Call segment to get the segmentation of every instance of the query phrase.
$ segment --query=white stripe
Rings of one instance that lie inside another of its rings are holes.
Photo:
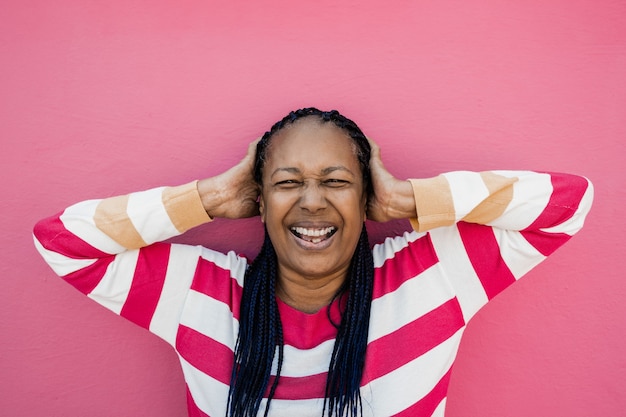
[[[127,250],[97,228],[93,219],[98,205],[101,200],[90,200],[78,203],[67,208],[60,217],[60,219],[66,229],[79,238],[88,243],[92,246],[106,253],[111,254],[120,253]]]
[[[445,397],[439,404],[434,411],[432,415],[432,417],[444,417],[446,402],[447,397]]]
[[[488,171],[507,178],[518,178],[530,176],[541,175],[545,175],[534,171],[526,170],[491,170],[493,171]]]
[[[226,254],[204,248],[200,257],[214,264],[220,268],[229,271],[231,278],[235,279],[240,286],[243,286],[244,278],[248,264],[246,259],[237,255],[234,251],[230,251]]]
[[[56,274],[62,277],[69,274],[91,265],[96,262],[96,259],[76,259],[68,257],[53,251],[48,250],[41,245],[37,238],[33,236],[36,249],[37,249],[46,262]]]
[[[195,272],[199,256],[201,252],[201,248],[196,246],[180,245],[175,244],[170,247],[170,251],[167,269],[163,286],[158,303],[150,323],[150,331],[161,337],[173,346],[175,345],[177,331],[182,312]]]
[[[452,196],[456,218],[456,221],[459,221],[472,211],[482,201],[489,196],[489,191],[479,173],[463,171],[457,171],[443,174],[449,184]]]
[[[284,345],[284,358],[280,376],[293,377],[304,377],[324,373],[328,371],[334,345],[334,339],[322,343],[316,347],[306,350],[301,350],[289,345]],[[277,370],[278,356],[276,353],[271,373],[275,375]]]
[[[371,320],[368,337],[369,341],[375,340],[392,332],[432,311],[454,297],[454,293],[450,283],[441,278],[441,265],[436,265],[423,272],[416,278],[406,281],[396,290],[372,301],[371,310],[371,317],[376,319]]]
[[[323,399],[313,399],[293,401],[294,400],[288,400],[272,399],[270,407],[270,411],[269,415],[272,417],[320,417],[322,414]],[[265,410],[267,400],[263,399],[261,403],[260,411],[258,415],[262,416]],[[370,417],[366,413],[363,417]]]
[[[440,262],[442,270],[442,274],[447,277],[455,291],[466,323],[480,308],[486,304],[488,300],[482,284],[472,266],[456,226],[439,228],[430,231],[432,243]]]
[[[551,178],[550,174],[541,173],[529,170],[493,170],[489,172],[508,178],[519,178],[517,179],[536,176],[548,176],[546,177]]]
[[[382,266],[386,260],[394,258],[396,253],[407,247],[411,243],[426,235],[426,233],[420,233],[413,231],[409,232],[406,232],[401,236],[390,238],[386,238],[383,243],[374,245],[372,250],[373,254],[374,267],[378,268]]]
[[[133,193],[129,195],[127,210],[127,214],[133,224],[145,242],[149,244],[167,239],[180,234],[170,219],[164,206],[162,200],[162,194],[164,187],[160,187],[140,192]]]
[[[193,329],[206,336],[234,350],[236,340],[238,332],[238,321],[234,319],[229,306],[202,293],[190,289],[185,307],[181,314],[180,324]]]
[[[414,360],[395,370],[371,382],[362,388],[362,394],[368,397],[369,402],[375,406],[373,414],[377,416],[387,416],[395,414],[409,407],[429,393],[448,371],[454,362],[463,330],[461,329],[450,338]]]
[[[497,174],[509,177],[516,176],[519,180],[513,184],[513,197],[506,210],[500,217],[489,223],[489,225],[503,229],[514,230],[523,230],[530,226],[541,214],[547,206],[551,196],[553,189],[550,175],[531,172],[526,172],[496,171]]]
[[[234,319],[230,306],[197,291],[189,290],[185,304],[180,316],[180,324],[187,326],[233,350],[238,332],[238,321]],[[218,267],[230,272],[231,278],[242,284],[247,264],[245,259],[231,251],[227,255],[201,247],[197,247],[199,257],[214,264]],[[191,279],[195,275],[198,259],[186,261],[189,265],[186,274],[191,273]],[[177,257],[181,254],[181,250],[190,250],[178,247],[172,255]],[[171,260],[170,263],[181,264],[180,260]],[[172,279],[176,279],[176,272],[172,270]],[[175,344],[175,333],[172,337]],[[185,253],[183,257],[189,257]]]
[[[98,284],[88,296],[95,301],[119,315],[126,300],[131,287],[139,252],[139,250],[133,250],[122,253],[116,256],[114,261],[110,263],[105,274]]]
[[[499,246],[502,258],[516,280],[520,278],[541,262],[547,258],[538,251],[518,232],[499,229],[493,229],[494,235]]]
[[[196,404],[202,411],[210,416],[222,416],[226,415],[226,408],[229,390],[229,386],[221,383],[213,378],[197,369],[187,362],[184,358],[179,355],[181,365],[185,378],[184,378],[188,388]]]

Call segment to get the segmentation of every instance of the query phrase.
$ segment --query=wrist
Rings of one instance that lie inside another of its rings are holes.
[[[395,184],[389,197],[386,212],[390,219],[402,219],[413,218],[417,216],[416,206],[412,184],[407,180],[397,180],[396,184]]]
[[[224,201],[228,200],[226,196],[226,190],[222,187],[217,179],[214,177],[201,180],[198,181],[197,186],[203,208],[211,218],[224,217],[223,209],[224,205]]]

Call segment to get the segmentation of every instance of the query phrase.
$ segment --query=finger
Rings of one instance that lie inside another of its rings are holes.
[[[376,142],[369,137],[365,137],[368,141],[371,149],[371,153],[374,154],[374,153],[379,154],[380,154],[380,148]]]
[[[259,216],[260,214],[259,206],[258,203],[254,202],[255,203],[249,203],[245,218],[246,217],[252,217]]]
[[[257,138],[249,144],[248,149],[248,154],[255,154],[256,152],[257,146],[261,139],[261,137],[259,137]]]

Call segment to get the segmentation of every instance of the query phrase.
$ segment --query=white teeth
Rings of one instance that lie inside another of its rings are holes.
[[[336,228],[332,227],[328,227],[321,229],[312,229],[301,227],[292,228],[296,233],[303,236],[312,237],[316,237],[325,236],[332,232]],[[321,239],[313,239],[314,244],[322,240]]]

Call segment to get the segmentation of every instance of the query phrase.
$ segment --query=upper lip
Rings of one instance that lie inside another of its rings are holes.
[[[294,223],[289,226],[289,228],[300,227],[310,229],[321,229],[329,227],[333,227],[336,228],[338,227],[334,224],[330,222],[320,222],[304,221],[300,221]]]

